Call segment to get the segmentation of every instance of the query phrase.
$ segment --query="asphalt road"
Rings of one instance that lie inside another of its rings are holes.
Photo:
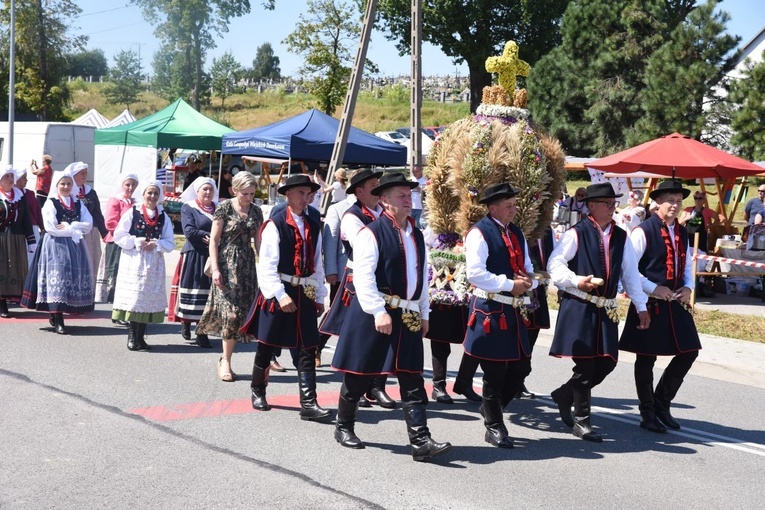
[[[332,439],[333,425],[300,421],[295,370],[272,375],[267,395],[274,408],[271,412],[252,411],[249,401],[249,376],[255,345],[243,345],[234,356],[233,369],[240,374],[234,384],[217,381],[216,370],[220,342],[213,339],[214,349],[204,350],[184,343],[174,324],[150,325],[151,352],[128,352],[125,330],[111,325],[108,306],[99,304],[93,317],[67,320],[70,335],[60,336],[50,331],[45,314],[20,313],[18,318],[0,321],[3,348],[0,363],[0,509],[135,508],[371,508],[412,509],[557,508],[760,508],[765,494],[761,478],[765,455],[762,419],[765,414],[765,346],[705,338],[706,348],[681,390],[674,413],[684,429],[660,436],[639,429],[630,359],[625,356],[611,376],[594,391],[594,423],[607,439],[600,445],[577,440],[560,421],[548,394],[570,375],[571,362],[546,356],[550,333],[541,334],[528,386],[541,394],[537,399],[511,402],[506,414],[510,435],[517,440],[514,450],[500,450],[485,443],[477,405],[458,398],[452,406],[431,403],[427,409],[434,439],[453,442],[452,452],[429,463],[415,463],[411,457],[401,410],[361,409],[356,431],[368,447],[362,451],[342,448]],[[341,377],[325,365],[318,373],[320,404],[335,410]],[[453,376],[462,350],[457,346],[449,361]],[[389,381],[390,393],[397,396],[395,381]],[[286,352],[281,363],[292,368]]]

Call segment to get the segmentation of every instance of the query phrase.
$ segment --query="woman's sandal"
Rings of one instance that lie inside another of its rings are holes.
[[[235,374],[231,370],[230,366],[230,362],[226,361],[221,357],[218,364],[218,375],[220,380],[226,382],[233,382],[235,379]],[[224,371],[224,361],[228,370]]]

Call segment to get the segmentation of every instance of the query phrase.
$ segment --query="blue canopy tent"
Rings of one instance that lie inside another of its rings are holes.
[[[314,109],[298,115],[266,126],[243,131],[225,134],[222,138],[222,154],[246,156],[257,156],[285,160],[310,161],[330,161],[339,126],[339,120]],[[401,166],[406,164],[407,150],[404,146],[384,140],[362,130],[351,127],[343,162],[344,164],[359,165]]]

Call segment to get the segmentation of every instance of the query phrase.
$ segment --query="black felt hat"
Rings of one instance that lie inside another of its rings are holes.
[[[623,194],[616,194],[612,185],[610,182],[602,182],[604,183],[592,184],[586,188],[586,194],[585,201],[602,198],[618,198],[623,196]]]
[[[666,192],[675,193],[681,193],[683,198],[684,199],[688,197],[691,191],[692,190],[683,187],[680,181],[676,180],[667,180],[656,186],[658,187],[649,194],[650,199],[655,200],[661,194]]]
[[[278,188],[278,192],[281,194],[284,194],[290,189],[298,187],[309,187],[311,190],[311,192],[315,192],[320,188],[319,184],[312,181],[308,175],[304,174],[297,174],[289,177],[284,185]]]
[[[485,204],[489,204],[495,201],[514,197],[520,193],[521,189],[512,187],[509,183],[499,183],[486,187],[483,191],[478,203]]]
[[[413,189],[419,186],[419,183],[415,181],[411,181],[407,180],[404,174],[399,172],[395,172],[391,173],[385,174],[380,178],[378,186],[371,190],[372,195],[379,196],[384,190],[392,187],[405,186]]]
[[[370,168],[366,168],[358,171],[351,177],[350,182],[345,192],[349,194],[354,194],[356,187],[362,184],[366,181],[372,178],[379,178],[383,175],[383,171],[374,171]]]

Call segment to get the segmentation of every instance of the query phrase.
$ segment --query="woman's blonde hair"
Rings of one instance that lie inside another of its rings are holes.
[[[245,171],[239,171],[233,178],[231,182],[232,187],[235,192],[237,192],[247,188],[251,186],[257,186],[257,179],[254,175],[249,172]]]

